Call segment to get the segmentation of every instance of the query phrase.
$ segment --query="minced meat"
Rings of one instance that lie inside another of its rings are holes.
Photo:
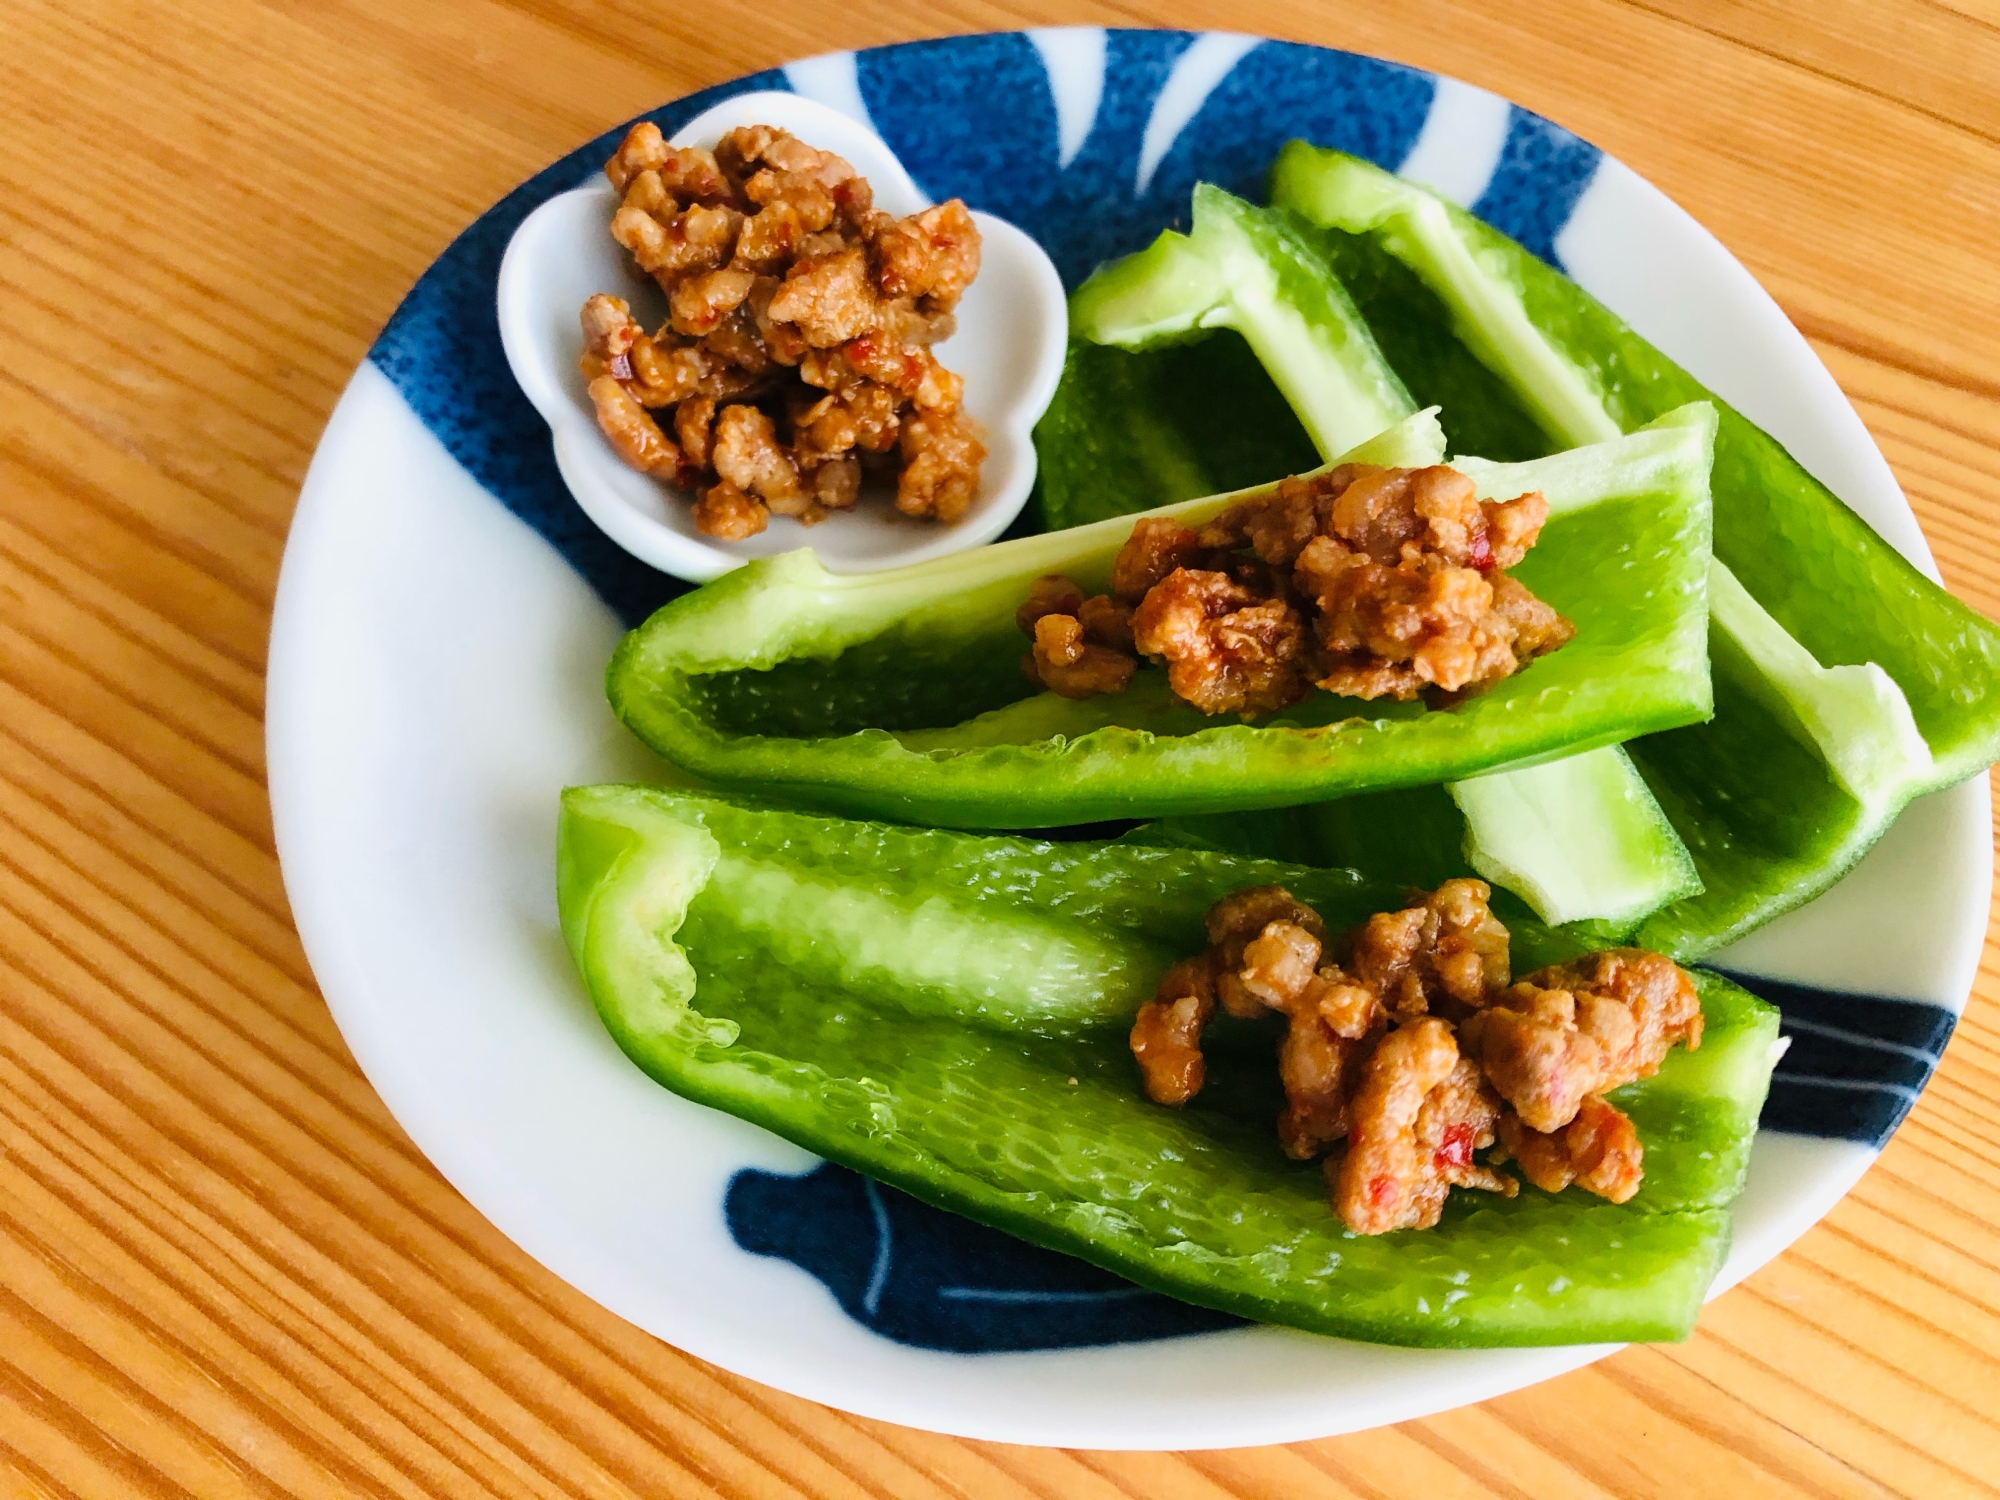
[[[1130,1045],[1143,1073],[1147,1095],[1158,1103],[1181,1106],[1196,1095],[1205,1081],[1205,1064],[1199,1039],[1215,1008],[1210,965],[1206,956],[1182,961],[1170,968],[1158,987],[1155,999],[1143,1007],[1131,1034]]]
[[[1654,1074],[1675,1041],[1698,1047],[1703,1023],[1698,996],[1688,975],[1663,955],[1636,949],[1615,949],[1542,970],[1505,990],[1464,1024],[1465,1045],[1530,1128],[1548,1133],[1568,1125],[1584,1099]]]
[[[1110,593],[1097,599],[1129,612],[1132,641],[1120,648],[1164,666],[1173,692],[1205,713],[1267,714],[1301,701],[1318,687],[1346,697],[1411,699],[1427,693],[1444,700],[1480,691],[1571,639],[1574,627],[1507,573],[1532,547],[1548,514],[1546,499],[1534,491],[1504,502],[1479,501],[1471,478],[1443,465],[1411,470],[1346,464],[1323,474],[1290,478],[1195,529],[1169,517],[1141,518],[1113,563]],[[1061,692],[1077,697],[1123,688],[1106,672]]]
[[[1548,1192],[1559,1192],[1573,1184],[1615,1203],[1624,1203],[1637,1193],[1643,1177],[1643,1149],[1632,1121],[1600,1096],[1584,1097],[1573,1119],[1558,1132],[1534,1132],[1512,1109],[1503,1113],[1499,1123],[1500,1155],[1513,1157],[1530,1183]]]
[[[622,197],[610,233],[668,296],[668,322],[648,334],[622,299],[600,293],[583,306],[584,370],[600,425],[625,463],[700,496],[693,510],[698,530],[734,541],[762,531],[773,514],[811,525],[855,504],[868,471],[896,474],[896,508],[909,515],[955,522],[976,498],[985,449],[962,407],[962,380],[939,364],[928,348],[954,331],[954,307],[979,270],[980,232],[962,202],[955,199],[899,221],[874,207],[870,185],[845,160],[768,126],[732,130],[712,152],[669,146],[654,124],[633,126],[604,170]]]
[[[1248,888],[1217,901],[1205,918],[1207,949],[1171,968],[1135,1020],[1130,1039],[1149,1099],[1178,1107],[1193,1101],[1206,1080],[1201,1035],[1218,1011],[1241,1020],[1277,1013],[1286,1019],[1277,1061],[1286,1102],[1276,1122],[1279,1145],[1296,1160],[1325,1156],[1329,1190],[1343,1222],[1358,1234],[1434,1226],[1453,1186],[1513,1195],[1519,1184],[1495,1167],[1512,1158],[1529,1181],[1550,1192],[1574,1185],[1619,1203],[1634,1196],[1643,1178],[1643,1150],[1634,1126],[1603,1094],[1655,1071],[1673,1043],[1699,1046],[1702,1016],[1691,979],[1662,955],[1627,948],[1594,954],[1510,984],[1508,931],[1489,911],[1490,887],[1459,878],[1331,937],[1318,913],[1278,885]],[[1044,579],[1021,614],[1034,633],[1074,627],[1082,607],[1074,587]]]
[[[1474,1152],[1493,1146],[1500,1105],[1476,1067],[1461,1056],[1449,1023],[1426,1015],[1384,1034],[1369,1056],[1356,1087],[1346,1150],[1326,1167],[1337,1213],[1351,1230],[1363,1234],[1432,1227],[1438,1222],[1451,1186],[1462,1186],[1513,1196],[1519,1189],[1513,1180],[1475,1162]]]

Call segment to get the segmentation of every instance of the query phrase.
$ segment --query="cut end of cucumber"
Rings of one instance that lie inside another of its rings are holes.
[[[1366,161],[1295,139],[1281,149],[1271,171],[1271,201],[1317,223],[1349,233],[1364,233],[1376,227],[1408,201],[1408,194],[1421,190]]]
[[[1439,419],[1440,408],[1434,406],[1412,414],[1331,460],[1332,467],[1359,462],[1389,468],[1422,468],[1444,462],[1447,440]]]
[[[724,1047],[734,1042],[738,1030],[732,1022],[699,1016],[691,1007],[696,988],[695,970],[682,949],[672,941],[696,896],[706,887],[722,855],[720,843],[698,818],[675,816],[667,795],[634,797],[635,788],[605,786],[568,789],[563,796],[557,847],[558,912],[565,938],[586,978],[606,1024],[620,1041],[681,1033]],[[605,996],[623,997],[608,1009]]]
[[[1751,595],[1725,564],[1712,560],[1709,590],[1713,626],[1728,637],[1755,668],[1747,682],[1792,734],[1823,758],[1836,781],[1855,799],[1873,810],[1898,804],[1933,776],[1933,756],[1916,724],[1907,697],[1885,670],[1875,663],[1824,667]]]
[[[1622,747],[1611,746],[1528,767],[1450,784],[1448,789],[1467,820],[1466,859],[1487,880],[1520,896],[1546,923],[1557,925],[1590,920],[1617,926],[1635,924],[1665,904],[1702,891],[1692,858]]]
[[[1185,235],[1170,230],[1162,232],[1148,248],[1098,269],[1070,298],[1070,325],[1077,335],[1092,342],[1136,351],[1201,335],[1205,318],[1226,301],[1228,290],[1215,263]]]

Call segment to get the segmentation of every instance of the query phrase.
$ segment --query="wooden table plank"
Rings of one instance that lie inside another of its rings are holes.
[[[1333,1441],[1198,1455],[1068,1453],[964,1442],[840,1415],[706,1366],[638,1332],[557,1282],[497,1234],[425,1164],[358,1074],[316,993],[285,908],[260,777],[263,648],[283,535],[314,440],[348,376],[410,281],[479,210],[544,162],[629,114],[718,79],[830,48],[1056,21],[1242,28],[1380,53],[1485,84],[1580,131],[1664,187],[1761,276],[1850,393],[1912,499],[1950,586],[2000,616],[2000,9],[1988,0],[1830,0],[1811,9],[1727,0],[1423,0],[1021,3],[880,1],[862,15],[726,1],[703,10],[610,0],[165,0],[150,6],[17,0],[0,22],[0,674],[0,1493],[49,1496],[250,1495],[1266,1497],[2000,1494],[2000,926],[1989,939],[1972,1005],[1932,1088],[1860,1187],[1787,1255],[1712,1306],[1687,1345],[1634,1349],[1575,1375],[1473,1408]]]

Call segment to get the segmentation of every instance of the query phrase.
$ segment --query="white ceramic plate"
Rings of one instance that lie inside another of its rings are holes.
[[[287,547],[272,635],[268,702],[269,778],[287,890],[314,971],[358,1062],[415,1142],[480,1210],[552,1271],[624,1317],[698,1356],[780,1388],[874,1417],[980,1438],[1093,1447],[1182,1448],[1296,1440],[1397,1421],[1508,1391],[1600,1357],[1604,1348],[1455,1352],[1374,1348],[1263,1326],[1100,1346],[964,1354],[900,1342],[880,1316],[915,1252],[871,1189],[862,1289],[821,1280],[787,1258],[748,1253],[729,1229],[724,1194],[740,1169],[807,1173],[813,1159],[768,1134],[665,1093],[629,1065],[597,1023],[557,935],[552,888],[555,796],[567,784],[663,774],[609,716],[600,677],[621,621],[659,598],[660,587],[578,517],[549,460],[547,430],[505,380],[490,303],[501,246],[535,205],[588,179],[616,132],[531,181],[485,216],[425,275],[341,400],[310,470]],[[1069,278],[1171,221],[1197,174],[1244,188],[1290,134],[1344,145],[1437,186],[1564,264],[1587,287],[1782,441],[1908,557],[1932,567],[1911,513],[1852,408],[1772,301],[1710,235],[1638,176],[1553,127],[1473,87],[1349,55],[1232,36],[1077,30],[962,39],[812,59],[671,105],[654,115],[669,132],[730,92],[789,86],[873,123],[933,198],[958,193],[1037,234]],[[1724,956],[1734,971],[1871,996],[1899,1044],[1804,1019],[1795,1034],[1847,1052],[1822,1074],[1787,1073],[1783,1122],[1857,1137],[1761,1133],[1720,1291],[1780,1252],[1849,1188],[1923,1082],[1972,981],[1989,891],[1987,788],[1983,777],[1915,805],[1846,882]]]

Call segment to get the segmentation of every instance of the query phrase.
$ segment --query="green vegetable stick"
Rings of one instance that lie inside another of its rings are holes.
[[[1368,1238],[1349,1235],[1332,1212],[1320,1169],[1284,1157],[1271,1124],[1281,1102],[1268,1030],[1220,1023],[1211,1031],[1210,1080],[1193,1105],[1177,1111],[1146,1102],[1125,1040],[1130,1020],[1167,964],[1202,947],[1201,914],[1218,897],[1251,884],[1282,882],[1339,928],[1400,903],[1401,893],[1353,875],[1182,849],[1029,840],[850,822],[663,788],[590,787],[564,794],[557,876],[563,931],[605,1025],[628,1055],[658,1082],[923,1198],[1194,1302],[1313,1331],[1400,1344],[1460,1347],[1683,1338],[1721,1262],[1777,1040],[1776,1011],[1716,976],[1698,974],[1707,1031],[1697,1053],[1672,1052],[1658,1075],[1613,1094],[1646,1143],[1646,1184],[1622,1207],[1580,1193],[1454,1194],[1438,1229]],[[1514,935],[1517,969],[1568,956],[1576,945],[1530,923]]]
[[[1323,152],[1309,159],[1296,142],[1288,146],[1273,169],[1273,202],[1319,224],[1349,233],[1376,232],[1388,252],[1417,271],[1451,313],[1454,332],[1484,365],[1505,377],[1544,431],[1562,448],[1597,442],[1620,431],[1588,373],[1564,358],[1533,323],[1519,296],[1496,267],[1483,263],[1473,240],[1460,232],[1448,201],[1360,160]]]
[[[1815,750],[1844,790],[1867,809],[1892,816],[1901,789],[1928,781],[1935,771],[1930,750],[1916,725],[1907,700],[1889,675],[1876,663],[1823,667],[1774,620],[1719,559],[1712,561],[1709,586],[1712,624],[1730,637],[1755,670],[1749,688],[1783,720],[1795,739]]]
[[[1256,208],[1206,183],[1194,190],[1192,235],[1164,233],[1149,249],[1101,268],[1072,298],[1072,325],[1083,338],[1132,351],[1152,349],[1219,325],[1240,328],[1324,456],[1346,445],[1355,422],[1380,420],[1378,393],[1404,389],[1333,270],[1277,214]],[[1691,859],[1630,760],[1611,746],[1527,771],[1494,773],[1470,790],[1447,788],[1464,817],[1466,854],[1477,871],[1521,896],[1547,922],[1599,920],[1629,928],[1653,910],[1702,889]],[[1037,437],[1055,472],[1063,474],[1062,428],[1120,422],[1119,412],[1144,409],[1130,400],[1068,413],[1059,392],[1056,421]],[[1594,415],[1600,439],[1618,435],[1588,392],[1564,390],[1556,361],[1544,360],[1566,413],[1580,423]],[[1145,504],[1146,484],[1129,474],[1096,498],[1122,497],[1130,509]],[[1477,292],[1477,275],[1454,265],[1460,286]]]
[[[1719,412],[1715,467],[1716,718],[1708,725],[1632,744],[1631,751],[1693,855],[1706,889],[1655,914],[1637,939],[1685,958],[1713,950],[1825,890],[1852,866],[1912,798],[1960,781],[2000,758],[2000,630],[1925,578],[1772,439],[1682,371],[1575,283],[1496,230],[1426,191],[1353,157],[1292,142],[1273,167],[1273,202],[1334,233],[1336,256],[1369,244],[1412,269],[1445,310],[1449,328],[1534,415],[1552,449],[1593,440],[1607,429],[1631,429],[1692,398],[1712,399]],[[1397,315],[1424,316],[1408,298]]]
[[[1151,246],[1096,273],[1071,299],[1071,326],[1085,340],[1131,350],[1150,348],[1225,327],[1241,332],[1326,458],[1347,451],[1418,410],[1337,279],[1283,218],[1265,212],[1209,184],[1198,184],[1193,192],[1191,233],[1163,232]]]
[[[1542,488],[1556,511],[1517,577],[1580,626],[1576,641],[1447,713],[1339,699],[1324,693],[1256,725],[1210,719],[1172,696],[1161,673],[1142,670],[1125,693],[1076,701],[1033,691],[1019,673],[1025,645],[1013,617],[1036,577],[1065,573],[1089,593],[1103,589],[1131,517],[986,547],[908,568],[864,575],[829,575],[808,550],[754,562],[668,605],[626,638],[608,667],[608,692],[617,714],[656,751],[700,778],[858,813],[963,827],[1022,827],[1281,805],[1383,787],[1432,783],[1620,741],[1639,733],[1700,720],[1709,710],[1706,634],[1707,472],[1713,418],[1698,405],[1584,459],[1565,454],[1522,488]],[[1435,461],[1443,443],[1433,415],[1421,412],[1346,457],[1397,465]],[[1242,497],[1239,493],[1189,502],[1161,511],[1198,524]],[[1606,567],[1620,570],[1616,589],[1597,582]]]
[[[1692,858],[1623,747],[1614,746],[1530,768],[1455,782],[1447,790],[1465,818],[1465,857],[1472,868],[1493,884],[1518,894],[1543,920],[1555,924],[1597,920],[1616,930],[1628,930],[1662,905],[1702,889]],[[1550,858],[1551,848],[1564,852],[1562,858]]]

